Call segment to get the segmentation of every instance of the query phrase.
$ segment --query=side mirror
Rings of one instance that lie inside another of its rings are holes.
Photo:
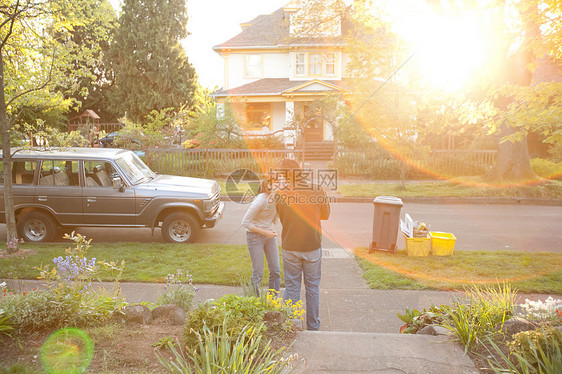
[[[124,192],[124,187],[122,181],[120,177],[113,177],[112,180],[113,189],[115,189],[119,191],[120,192]]]

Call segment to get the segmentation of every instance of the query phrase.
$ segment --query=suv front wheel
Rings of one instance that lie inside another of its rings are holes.
[[[162,236],[166,242],[175,243],[186,243],[195,241],[200,231],[200,226],[195,218],[188,213],[176,212],[168,215],[164,220],[162,224]]]
[[[56,224],[48,214],[38,211],[31,211],[23,214],[17,221],[17,231],[19,236],[28,242],[47,242],[52,240],[57,230]]]

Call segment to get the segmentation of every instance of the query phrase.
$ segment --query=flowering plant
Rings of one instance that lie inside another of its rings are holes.
[[[10,253],[15,253],[19,251],[19,246],[20,244],[24,244],[24,241],[25,240],[16,238],[17,239],[12,240],[7,243],[7,252]]]
[[[525,303],[520,305],[522,309],[523,315],[527,318],[537,320],[549,320],[562,319],[562,299],[555,299],[550,295],[544,302],[540,300],[536,301],[525,299]]]
[[[175,274],[168,274],[165,279],[166,284],[165,287],[165,293],[158,298],[158,304],[164,305],[167,304],[174,304],[188,311],[190,310],[195,293],[198,289],[192,285],[192,275],[187,271],[183,272],[181,269],[178,269]]]

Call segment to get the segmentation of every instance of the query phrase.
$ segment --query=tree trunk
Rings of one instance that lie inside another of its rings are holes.
[[[498,143],[498,151],[496,164],[488,174],[486,179],[491,182],[521,182],[535,180],[538,178],[530,166],[528,149],[527,145],[526,136],[519,142],[506,141]],[[504,126],[502,136],[506,136],[517,131],[514,127]]]
[[[11,167],[11,154],[10,131],[10,127],[8,123],[7,112],[4,90],[4,72],[3,55],[0,49],[0,133],[2,137],[3,166],[4,190],[4,201],[7,237],[7,243],[11,242],[14,243],[17,238],[16,223],[14,208],[12,176]],[[13,244],[12,246],[7,246],[9,252],[12,250],[17,251],[17,244]]]

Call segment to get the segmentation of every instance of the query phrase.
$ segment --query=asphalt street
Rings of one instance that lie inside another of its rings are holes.
[[[513,250],[562,252],[562,206],[545,206],[494,204],[435,204],[405,203],[401,210],[401,218],[407,212],[413,219],[422,221],[430,225],[432,231],[452,232],[457,238],[455,250]],[[331,218],[323,223],[325,248],[353,248],[359,246],[368,246],[371,241],[374,211],[373,203],[338,203],[332,205]],[[248,205],[227,201],[224,216],[215,228],[202,230],[198,241],[204,243],[235,244],[246,244],[245,229],[239,225]],[[82,227],[78,231],[97,242],[161,242],[160,230],[156,229],[153,236],[150,229],[92,228]],[[6,240],[5,225],[0,225],[0,240]],[[400,232],[398,238],[398,248],[404,248],[405,244]],[[279,225],[278,232],[282,229]]]

